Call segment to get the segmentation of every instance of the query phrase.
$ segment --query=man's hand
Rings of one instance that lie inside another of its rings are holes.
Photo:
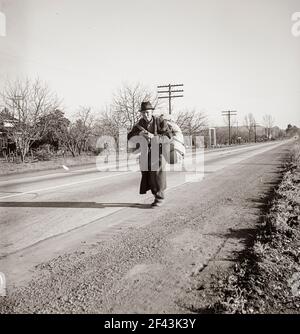
[[[145,131],[141,133],[142,136],[148,140],[153,138],[155,136],[153,134],[147,131]]]
[[[148,131],[147,136],[150,140],[151,139],[155,136],[151,133],[149,132]]]

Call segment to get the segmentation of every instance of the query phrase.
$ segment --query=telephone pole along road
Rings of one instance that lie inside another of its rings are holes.
[[[213,271],[216,264],[221,265],[235,260],[235,254],[242,250],[248,231],[255,228],[260,213],[259,204],[278,180],[283,163],[292,141],[259,144],[205,153],[205,179],[196,183],[184,183],[184,172],[169,172],[167,199],[163,208],[149,209],[150,197],[138,195],[140,173],[98,172],[94,169],[18,177],[0,178],[0,225],[1,245],[0,271],[6,274],[8,296],[0,302],[0,312],[35,312],[142,313],[146,312],[163,313],[189,312],[199,301],[193,287],[205,273]]]

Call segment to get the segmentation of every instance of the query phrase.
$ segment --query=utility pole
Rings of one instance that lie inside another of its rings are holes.
[[[229,145],[231,145],[231,118],[232,116],[236,116],[237,115],[237,111],[222,111],[222,116],[224,116],[228,117],[228,121],[229,137]]]
[[[174,98],[184,97],[184,95],[171,95],[175,93],[181,93],[185,91],[182,89],[178,89],[174,90],[173,88],[182,87],[185,85],[181,84],[173,84],[175,85],[170,84],[168,85],[157,86],[158,89],[169,89],[167,90],[158,90],[157,93],[159,94],[163,94],[162,96],[158,96],[158,99],[168,99],[169,101],[169,113],[171,116],[172,109],[171,100]],[[168,94],[167,96],[164,94]]]
[[[254,123],[254,128],[255,140],[255,144],[257,141],[257,126],[259,126],[259,124],[255,122]]]
[[[241,144],[241,137],[239,135],[239,122],[237,121],[236,133],[237,141],[238,144]]]

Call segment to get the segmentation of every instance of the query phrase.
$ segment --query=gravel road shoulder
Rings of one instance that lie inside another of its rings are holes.
[[[207,277],[217,270],[228,266],[235,262],[253,235],[263,203],[271,190],[279,181],[282,173],[282,163],[286,159],[289,149],[286,144],[208,176],[200,183],[186,184],[169,193],[166,205],[158,210],[135,210],[135,218],[139,223],[111,234],[109,239],[97,241],[95,237],[83,247],[78,247],[76,252],[62,255],[48,262],[38,265],[30,282],[24,286],[9,290],[7,298],[1,297],[0,313],[185,313],[198,312],[201,305],[201,293]]]

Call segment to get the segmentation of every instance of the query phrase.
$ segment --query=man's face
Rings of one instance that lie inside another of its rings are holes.
[[[149,122],[150,120],[151,122],[153,111],[151,110],[147,110],[143,112],[142,111],[142,115],[145,120]]]

